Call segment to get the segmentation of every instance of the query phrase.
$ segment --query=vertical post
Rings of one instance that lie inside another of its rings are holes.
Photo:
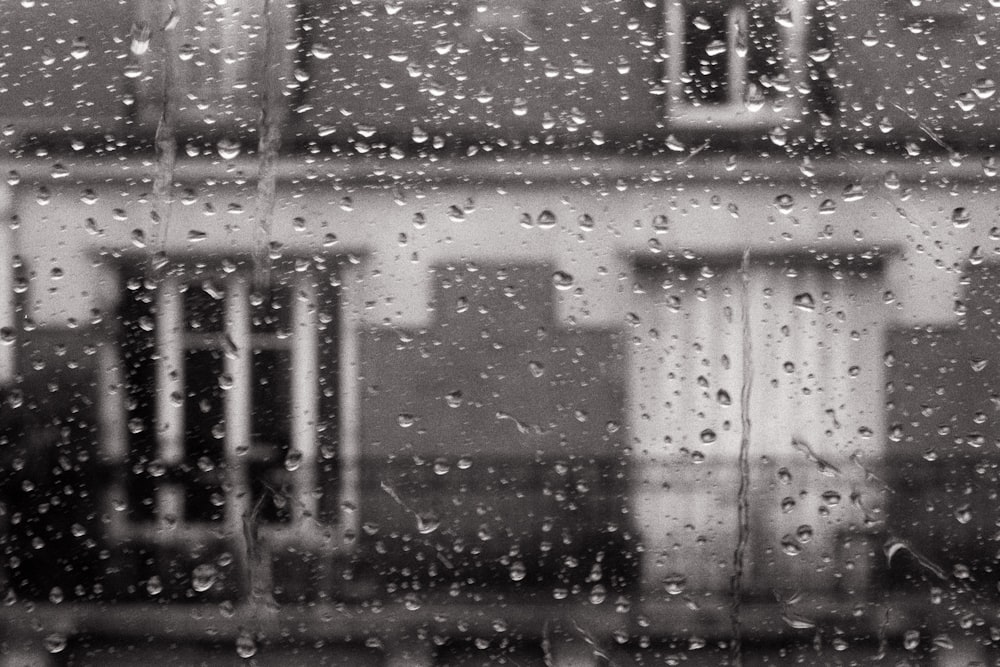
[[[13,289],[14,277],[13,263],[14,249],[14,233],[4,221],[0,218],[0,387],[8,385],[12,382],[16,372],[16,345],[3,341],[9,336],[14,336],[16,332],[16,306]],[[10,200],[9,188],[0,185],[0,216],[4,217]]]
[[[735,105],[741,105],[746,97],[747,87],[747,56],[746,49],[750,43],[748,12],[745,6],[739,2],[732,5],[730,10],[726,17],[726,23],[728,70],[728,103]],[[741,39],[746,46],[741,47]]]
[[[669,92],[667,103],[672,107],[667,109],[668,114],[674,113],[684,106],[684,94],[681,80],[685,65],[686,16],[681,0],[667,0],[665,4],[665,24],[667,57],[665,63],[666,86]]]
[[[183,400],[185,383],[184,370],[184,322],[183,301],[179,281],[176,277],[168,277],[158,286],[156,318],[157,349],[160,357],[156,366],[156,434],[158,450],[157,455],[164,467],[170,468],[180,464],[184,457],[184,411]],[[158,519],[162,524],[169,516],[178,519],[184,515],[184,493],[174,484],[161,484],[157,490],[158,510]]]
[[[225,331],[235,346],[235,354],[225,356],[224,371],[230,378],[230,387],[224,396],[226,489],[225,521],[226,531],[240,547],[237,557],[245,560],[242,565],[250,595],[255,599],[259,591],[268,586],[269,567],[261,568],[259,563],[269,564],[266,554],[261,555],[248,473],[248,458],[252,444],[252,363],[253,351],[250,326],[250,283],[246,275],[236,275],[229,280],[226,287],[226,300]]]
[[[301,463],[293,474],[294,501],[292,505],[293,522],[297,530],[304,530],[304,521],[317,515],[317,498],[314,492],[317,486],[317,473],[318,453],[316,433],[318,402],[318,373],[319,363],[317,317],[317,299],[315,277],[310,273],[299,274],[293,289],[291,306],[292,310],[291,391],[293,408],[291,418],[291,453],[301,456]]]
[[[338,388],[340,413],[339,422],[341,493],[341,534],[356,534],[360,526],[359,512],[349,509],[359,506],[361,481],[360,476],[361,441],[360,436],[361,412],[358,377],[360,368],[359,347],[360,315],[362,311],[350,286],[356,284],[357,276],[353,267],[342,266],[339,312],[339,330],[338,335],[340,359]]]

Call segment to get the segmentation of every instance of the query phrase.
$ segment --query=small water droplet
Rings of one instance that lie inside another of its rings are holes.
[[[526,569],[524,565],[521,561],[515,561],[510,567],[509,572],[509,576],[511,580],[516,582],[521,581],[526,577]]]

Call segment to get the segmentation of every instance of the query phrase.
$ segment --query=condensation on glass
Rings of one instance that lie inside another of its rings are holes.
[[[815,0],[482,0],[313,1],[255,0],[19,0],[5,4],[0,47],[0,558],[0,665],[196,663],[415,665],[865,664],[961,665],[997,662],[996,468],[997,348],[996,104],[995,0]]]

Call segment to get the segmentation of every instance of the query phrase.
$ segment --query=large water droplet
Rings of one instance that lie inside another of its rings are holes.
[[[571,274],[561,271],[557,271],[552,274],[552,281],[557,290],[567,290],[572,288],[574,284],[574,278]]]
[[[957,207],[952,211],[951,220],[955,228],[963,228],[968,226],[971,221],[971,216],[967,209],[963,207]]]
[[[805,311],[813,311],[815,308],[815,302],[813,296],[806,291],[795,296],[792,303],[798,308]]]
[[[218,571],[215,565],[208,563],[199,564],[193,571],[191,584],[193,589],[197,592],[204,592],[210,589],[216,582],[218,575]]]
[[[252,658],[257,652],[257,645],[252,635],[245,631],[240,633],[236,640],[236,650],[237,654],[240,658],[247,659]]]

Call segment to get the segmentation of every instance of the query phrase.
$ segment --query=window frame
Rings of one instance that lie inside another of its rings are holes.
[[[339,256],[294,259],[280,264],[270,273],[270,281],[283,272],[296,278],[290,299],[293,312],[287,346],[291,353],[291,384],[292,420],[289,431],[289,449],[302,451],[302,461],[292,474],[291,515],[288,522],[256,522],[253,528],[261,541],[273,549],[290,546],[328,553],[353,551],[360,524],[358,501],[360,494],[360,399],[357,386],[360,320],[354,294],[342,286],[356,282],[355,262]],[[182,507],[176,496],[181,487],[164,479],[157,491],[158,505],[166,500],[165,508],[157,511],[153,521],[138,521],[129,517],[127,484],[130,441],[128,429],[126,373],[124,366],[121,322],[108,323],[105,343],[100,346],[100,460],[111,471],[103,502],[109,521],[107,536],[114,542],[136,542],[160,548],[188,548],[241,539],[253,517],[250,455],[236,454],[237,442],[251,440],[252,380],[252,355],[225,355],[224,367],[233,377],[233,386],[225,394],[224,462],[232,465],[222,484],[228,484],[223,520],[216,522],[189,521],[182,518]],[[335,519],[325,522],[320,517],[316,489],[322,457],[316,432],[319,403],[318,367],[323,353],[316,327],[319,310],[309,306],[317,298],[314,277],[326,275],[338,301],[332,354],[336,354],[336,435],[337,449]],[[172,285],[168,306],[157,313],[156,332],[173,323],[164,357],[160,341],[156,347],[156,391],[159,396],[184,387],[182,374],[169,367],[171,358],[184,351],[182,340],[188,334],[181,314],[179,285],[219,276],[225,272],[214,268],[231,257],[203,261],[186,255],[157,270],[159,284]],[[250,332],[250,292],[254,276],[249,259],[241,258],[227,280],[224,332],[239,349],[259,335]],[[183,406],[164,400],[155,402],[156,453],[165,467],[176,463],[184,457]],[[109,312],[117,312],[127,275],[150,276],[148,257],[122,257],[102,283],[102,301]],[[298,346],[295,331],[301,328],[308,337],[304,347]],[[298,410],[297,404],[313,403],[312,410]],[[297,295],[300,286],[306,291],[304,300]]]
[[[807,50],[809,29],[807,0],[788,0],[778,6],[789,8],[792,27],[777,24],[777,34],[782,45],[779,62],[782,72],[787,75],[790,91],[775,98],[764,98],[763,107],[752,112],[746,105],[746,93],[750,83],[742,77],[739,91],[735,91],[733,85],[741,72],[745,72],[746,55],[738,57],[736,46],[737,32],[729,29],[726,36],[729,67],[727,102],[720,104],[694,104],[689,101],[684,89],[686,57],[686,13],[692,9],[709,4],[708,0],[665,0],[663,10],[665,49],[664,75],[666,86],[666,119],[670,129],[687,130],[724,129],[743,130],[770,126],[802,117],[809,94],[802,91],[808,64]],[[727,28],[741,25],[746,31],[747,13],[747,0],[725,0]]]

